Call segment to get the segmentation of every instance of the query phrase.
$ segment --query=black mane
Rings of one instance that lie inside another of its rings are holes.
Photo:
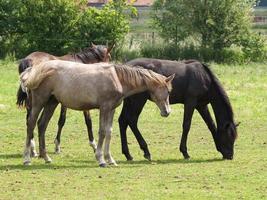
[[[106,47],[102,45],[98,45],[95,47],[90,47],[85,49],[78,53],[74,53],[73,56],[78,58],[84,63],[86,63],[91,60],[97,60],[99,62],[104,61],[105,56],[105,52],[104,50]]]
[[[223,87],[217,78],[214,74],[210,69],[207,64],[203,64],[202,62],[202,65],[207,73],[208,73],[210,77],[213,82],[215,87],[216,87],[217,91],[220,95],[224,104],[225,104],[227,110],[232,121],[233,123],[234,121],[234,115],[232,107],[228,96],[225,91]]]

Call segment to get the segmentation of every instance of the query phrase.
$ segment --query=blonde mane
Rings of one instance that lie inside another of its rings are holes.
[[[133,68],[127,65],[116,65],[114,66],[120,82],[129,84],[133,87],[136,87],[144,83],[147,85],[152,85],[157,87],[162,86],[167,87],[170,92],[172,88],[171,84],[166,83],[166,77],[162,75],[156,73],[151,70],[146,69],[142,68]]]

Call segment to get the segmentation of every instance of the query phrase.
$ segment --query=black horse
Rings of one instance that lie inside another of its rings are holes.
[[[187,138],[190,128],[193,113],[195,109],[199,112],[212,134],[216,148],[222,154],[224,159],[232,159],[234,154],[234,143],[237,136],[236,124],[234,122],[234,117],[232,108],[228,97],[225,91],[219,81],[208,67],[207,65],[203,64],[198,61],[194,60],[180,61],[182,62],[154,59],[139,58],[128,62],[127,64],[138,67],[139,66],[152,70],[163,75],[168,76],[175,73],[176,75],[172,83],[173,89],[170,95],[170,103],[173,104],[180,103],[184,104],[183,132],[180,145],[180,149],[185,159],[191,158],[190,157],[187,151]],[[126,156],[127,160],[133,160],[128,148],[126,132],[127,127],[130,126],[141,148],[144,152],[144,157],[149,160],[152,159],[146,143],[137,126],[139,116],[148,98],[150,98],[148,92],[139,94],[128,97],[124,101],[122,111],[119,118],[119,122],[122,148],[122,153]],[[213,121],[207,106],[210,102],[215,115],[217,127]]]

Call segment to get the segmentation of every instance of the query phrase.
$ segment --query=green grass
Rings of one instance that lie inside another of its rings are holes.
[[[221,81],[230,97],[235,113],[236,121],[240,121],[239,136],[235,146],[235,157],[233,161],[221,160],[221,155],[216,152],[210,133],[196,112],[195,113],[189,137],[188,146],[191,159],[187,161],[183,159],[178,147],[181,134],[181,127],[183,111],[183,105],[172,105],[172,114],[167,118],[161,118],[158,110],[154,104],[150,102],[146,105],[139,121],[139,127],[147,141],[153,158],[153,163],[145,160],[131,132],[128,130],[129,146],[135,161],[127,162],[121,152],[119,130],[117,121],[121,107],[117,109],[113,125],[112,152],[119,165],[118,167],[111,167],[104,169],[99,168],[92,151],[88,144],[87,139],[86,129],[81,112],[68,111],[67,118],[62,137],[62,154],[56,156],[53,152],[54,148],[53,141],[57,127],[57,121],[59,114],[58,108],[52,119],[47,131],[47,148],[53,161],[51,164],[45,164],[42,159],[32,159],[32,166],[22,166],[22,155],[25,139],[25,111],[17,109],[15,103],[16,90],[18,85],[18,79],[16,63],[1,61],[0,67],[0,199],[122,199],[240,199],[266,199],[267,183],[267,85],[267,68],[265,64],[249,64],[245,66],[228,66],[212,64],[212,68]],[[97,138],[98,118],[98,111],[92,111],[95,135]]]

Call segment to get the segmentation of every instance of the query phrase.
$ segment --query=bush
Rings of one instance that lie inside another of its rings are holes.
[[[250,61],[244,52],[239,47],[231,48],[224,48],[223,50],[219,51],[214,51],[208,48],[198,47],[198,48],[193,45],[178,47],[180,46],[168,45],[159,44],[157,45],[145,44],[141,46],[140,53],[141,51],[140,56],[143,57],[156,58],[173,60],[196,59],[205,62],[213,61],[221,63],[242,63]]]
[[[23,57],[33,51],[43,51],[57,55],[61,55],[75,49],[86,47],[92,42],[103,44],[116,42],[122,39],[129,30],[129,25],[128,16],[137,11],[133,7],[126,5],[126,0],[113,1],[105,5],[103,9],[99,10],[91,7],[87,8],[87,0],[76,1],[68,0],[37,0],[9,1],[0,1],[1,12],[0,15],[0,27],[2,28],[0,34],[0,43],[1,47],[0,56],[3,57],[8,53],[12,52],[18,57]],[[131,12],[126,12],[129,8]]]
[[[266,60],[267,58],[267,51],[264,39],[259,35],[255,35],[248,35],[244,37],[243,38],[241,42],[242,46],[242,50],[244,53],[244,54],[248,61],[254,61],[254,62]]]
[[[232,1],[226,0],[197,0],[193,1],[183,0],[172,0],[168,1],[154,0],[152,15],[154,21],[154,25],[157,27],[160,34],[167,43],[166,47],[161,47],[157,50],[147,47],[153,51],[143,48],[145,54],[151,53],[156,55],[155,51],[160,51],[164,49],[160,54],[164,57],[167,52],[170,57],[174,58],[176,53],[176,58],[196,58],[207,61],[213,60],[219,62],[234,62],[261,61],[266,58],[266,51],[264,38],[259,35],[255,32],[251,31],[253,14],[252,12],[256,2],[255,0],[236,0]],[[183,45],[189,38],[193,38],[199,44],[190,43],[192,44]]]

